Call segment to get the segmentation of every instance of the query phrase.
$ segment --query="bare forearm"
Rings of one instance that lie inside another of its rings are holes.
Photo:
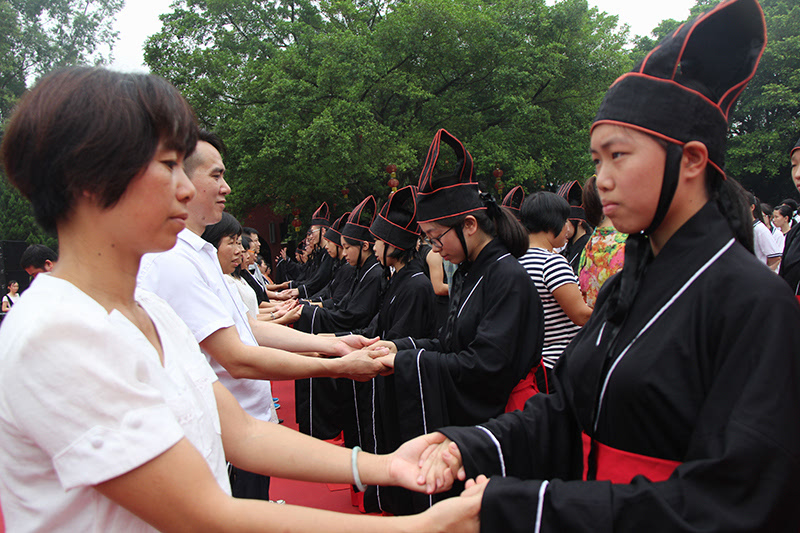
[[[223,364],[233,377],[249,379],[286,380],[300,379],[312,377],[342,377],[340,360],[306,356],[273,348],[247,346],[242,348],[241,355],[230,362],[228,366]],[[282,326],[276,326],[285,329],[289,329]]]
[[[226,455],[229,461],[242,469],[267,475],[306,481],[344,483],[354,483],[351,460],[353,451],[308,436],[282,426],[251,419],[247,435],[223,436]],[[357,456],[358,469],[362,483],[373,485],[380,484],[392,484],[390,473],[388,456],[378,456],[360,451]]]
[[[332,353],[332,349],[335,339],[327,339],[288,328],[266,322],[259,322],[255,325],[251,324],[253,332],[259,345],[294,352],[309,352]]]

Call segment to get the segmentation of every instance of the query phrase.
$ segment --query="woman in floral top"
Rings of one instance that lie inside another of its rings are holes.
[[[596,179],[594,175],[586,181],[583,192],[583,202],[588,222],[596,227],[581,256],[579,272],[579,286],[588,306],[594,307],[598,292],[607,279],[623,268],[624,256],[624,251],[627,234],[618,232],[607,217],[603,216],[602,207],[595,184]]]

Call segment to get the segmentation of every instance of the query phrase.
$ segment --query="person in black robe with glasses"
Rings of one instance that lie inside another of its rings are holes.
[[[381,361],[394,369],[399,435],[404,440],[453,424],[459,425],[481,423],[504,412],[514,388],[540,360],[543,338],[543,311],[535,285],[517,259],[527,251],[527,233],[510,212],[501,208],[490,195],[479,191],[471,156],[460,141],[444,130],[439,130],[435,136],[419,181],[417,200],[417,217],[422,230],[430,237],[434,248],[443,258],[460,265],[453,278],[448,319],[437,338],[403,338],[379,341],[376,346],[384,345],[393,352]],[[417,512],[433,504],[430,496],[417,494],[404,508],[393,509],[398,514]],[[456,169],[437,169],[442,141],[454,150],[457,160]]]

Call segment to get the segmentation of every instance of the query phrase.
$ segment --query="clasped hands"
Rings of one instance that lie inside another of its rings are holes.
[[[464,481],[466,476],[460,451],[457,445],[438,431],[409,440],[393,453],[386,456],[390,461],[389,471],[392,483],[419,492],[430,494],[449,490],[456,479]],[[479,527],[479,514],[482,498],[489,480],[484,475],[479,475],[474,479],[466,480],[465,489],[458,498],[452,498],[439,502],[420,516],[435,525],[432,531],[445,531],[449,533],[463,532],[477,532]]]

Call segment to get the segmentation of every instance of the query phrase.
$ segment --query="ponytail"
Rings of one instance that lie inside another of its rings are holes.
[[[718,208],[725,218],[737,241],[741,244],[750,252],[754,253],[753,235],[749,203],[746,199],[747,192],[736,180],[729,176],[724,180],[715,170],[706,182],[710,184],[709,198],[715,202]]]

